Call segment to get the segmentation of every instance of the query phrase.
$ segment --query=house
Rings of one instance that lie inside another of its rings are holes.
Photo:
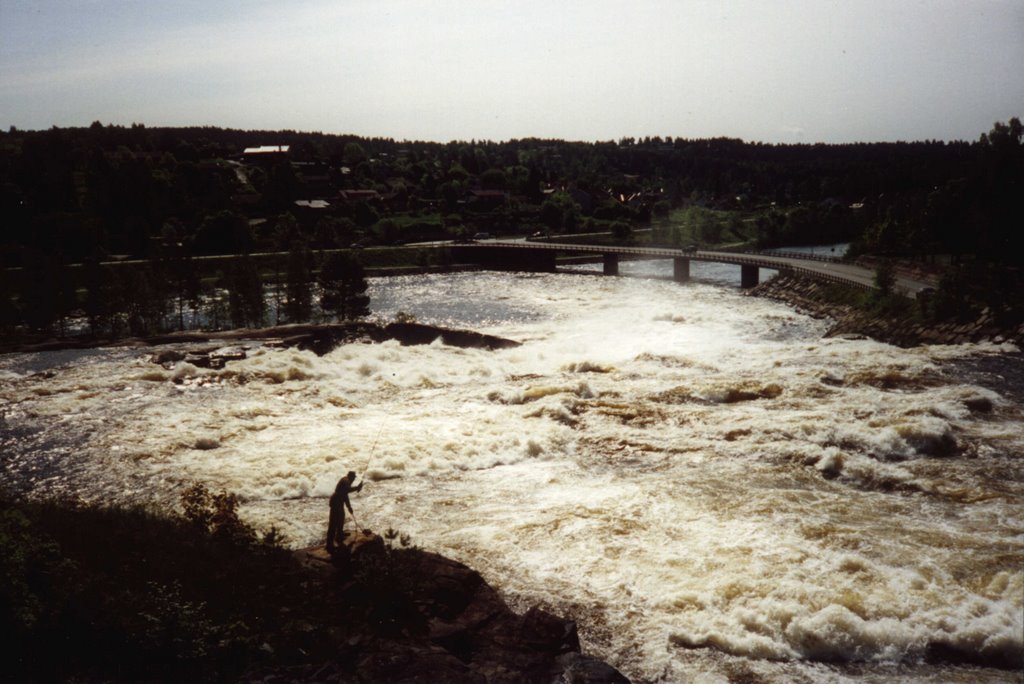
[[[508,200],[508,193],[500,190],[470,190],[466,196],[466,204],[471,209],[479,211],[489,211],[505,205]]]
[[[370,189],[357,189],[355,190],[341,190],[338,194],[338,198],[345,202],[359,202],[376,201],[381,199],[381,195],[376,190]]]
[[[311,196],[322,197],[328,196],[333,191],[328,166],[318,162],[293,162],[291,165],[297,176],[301,181],[306,193]]]
[[[329,209],[330,203],[325,200],[317,199],[312,200],[296,200],[294,203],[295,206],[302,209],[319,210]]]
[[[274,146],[262,146],[245,148],[241,156],[243,161],[250,163],[268,163],[287,158],[289,152],[290,146],[284,145],[276,145]]]

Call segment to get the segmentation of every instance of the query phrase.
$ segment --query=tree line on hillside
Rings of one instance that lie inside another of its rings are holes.
[[[118,258],[172,262],[217,255],[279,254],[466,237],[483,230],[494,235],[605,232],[626,241],[637,226],[652,226],[654,240],[671,245],[695,239],[708,244],[730,243],[750,247],[854,241],[854,252],[906,258],[950,260],[1019,283],[1024,217],[1024,151],[1021,122],[1015,117],[972,142],[911,142],[832,145],[772,145],[722,138],[699,140],[658,136],[596,143],[533,139],[436,143],[289,131],[245,131],[215,128],[155,128],[95,124],[82,128],[0,132],[0,267],[22,270],[0,274],[2,320],[39,328],[58,323],[70,299],[84,300],[88,288],[61,284],[68,264],[102,273],[102,265]],[[152,272],[127,276],[92,276],[96,291],[111,293],[105,306],[116,309],[114,293],[126,301],[147,288],[168,290],[167,279]],[[161,317],[139,305],[122,303],[119,326]],[[222,271],[220,281],[241,283],[242,265]],[[38,292],[20,291],[17,282],[43,282]],[[178,280],[178,307],[190,296]],[[256,308],[227,302],[227,313]],[[33,297],[50,304],[30,312]]]

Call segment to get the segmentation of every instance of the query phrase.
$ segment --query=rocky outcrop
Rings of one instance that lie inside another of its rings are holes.
[[[849,305],[834,303],[825,294],[825,288],[836,287],[806,277],[782,274],[750,290],[749,294],[784,302],[816,318],[828,318],[833,322],[825,337],[850,336],[863,336],[903,347],[909,347],[924,344],[956,344],[989,341],[997,343],[1009,342],[1024,348],[1024,323],[1001,325],[991,311],[983,311],[975,321],[924,322],[911,317],[900,318],[883,315],[875,315]]]
[[[582,684],[614,684],[629,682],[621,673],[603,662],[581,653],[576,623],[536,608],[517,615],[477,572],[460,563],[429,552],[413,549],[393,549],[378,536],[366,530],[350,536],[341,552],[331,556],[321,547],[295,552],[305,565],[318,571],[336,591],[342,606],[355,619],[366,619],[365,630],[342,641],[336,658],[328,662],[250,673],[245,682],[420,682],[494,684],[530,682],[572,682]],[[377,580],[382,576],[402,578],[383,589]]]
[[[345,323],[337,324],[280,326],[256,330],[244,329],[198,335],[194,333],[169,335],[128,341],[124,344],[147,345],[159,345],[175,343],[202,342],[202,346],[187,350],[167,349],[154,353],[151,358],[153,362],[169,368],[182,360],[197,367],[219,369],[227,362],[246,358],[246,346],[239,345],[210,344],[215,341],[234,342],[245,340],[259,341],[264,346],[309,350],[321,356],[328,353],[340,345],[354,343],[377,343],[393,339],[404,345],[417,345],[430,344],[438,340],[443,344],[464,348],[478,348],[490,350],[518,347],[520,343],[513,340],[476,332],[415,323],[393,323],[383,326],[372,323]]]
[[[210,356],[214,352],[227,350],[226,344],[248,340],[260,341],[269,346],[293,347],[310,350],[319,355],[326,354],[341,344],[362,342],[371,343],[394,339],[405,345],[432,344],[436,339],[447,345],[466,348],[501,349],[520,346],[517,341],[467,330],[452,329],[419,323],[394,323],[383,325],[370,322],[350,322],[327,324],[296,324],[254,329],[239,329],[211,332],[179,332],[156,336],[113,339],[101,339],[86,337],[53,339],[3,348],[5,352],[35,352],[68,349],[84,349],[103,346],[138,347],[194,343],[204,346],[182,353],[180,360],[185,360],[185,354],[194,354],[196,359],[186,359],[198,366],[208,362],[201,357]],[[167,363],[177,351],[159,353],[162,359],[159,363]],[[211,359],[208,365],[215,367],[224,362]],[[231,347],[237,351],[241,347]]]
[[[384,327],[384,332],[389,338],[398,340],[402,345],[413,345],[430,344],[439,339],[444,344],[464,348],[482,348],[491,350],[508,348],[521,346],[519,342],[499,337],[466,330],[448,329],[436,326],[413,323],[391,323]]]
[[[207,346],[187,351],[177,350],[163,350],[153,355],[151,361],[169,368],[179,362],[189,363],[197,367],[217,369],[223,368],[227,362],[245,359],[247,355],[246,347],[236,346],[225,347],[219,346]]]

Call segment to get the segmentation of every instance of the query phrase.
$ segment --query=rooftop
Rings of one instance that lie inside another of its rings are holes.
[[[252,154],[269,154],[280,153],[284,154],[289,152],[290,146],[286,145],[275,145],[271,146],[262,146],[245,148],[243,154],[249,155]]]

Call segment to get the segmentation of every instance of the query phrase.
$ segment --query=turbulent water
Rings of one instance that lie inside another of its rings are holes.
[[[353,498],[359,526],[408,532],[416,545],[456,558],[476,568],[518,608],[536,603],[578,620],[585,650],[609,661],[636,681],[1016,681],[1024,647],[1024,414],[1019,387],[1021,357],[1011,346],[971,345],[904,350],[867,340],[822,339],[826,325],[781,305],[741,295],[724,273],[707,266],[703,281],[680,285],[663,278],[481,273],[384,279],[372,283],[372,309],[387,318],[402,310],[423,320],[519,339],[521,347],[493,352],[442,346],[348,345],[320,358],[308,352],[252,347],[247,358],[215,372],[180,363],[169,370],[149,362],[145,349],[0,356],[1,484],[21,495],[171,503],[180,487],[196,480],[240,494],[248,520],[280,528],[295,547],[319,542],[326,528],[326,500],[339,476],[350,468],[366,474],[367,486]],[[658,266],[625,266],[652,275]]]

